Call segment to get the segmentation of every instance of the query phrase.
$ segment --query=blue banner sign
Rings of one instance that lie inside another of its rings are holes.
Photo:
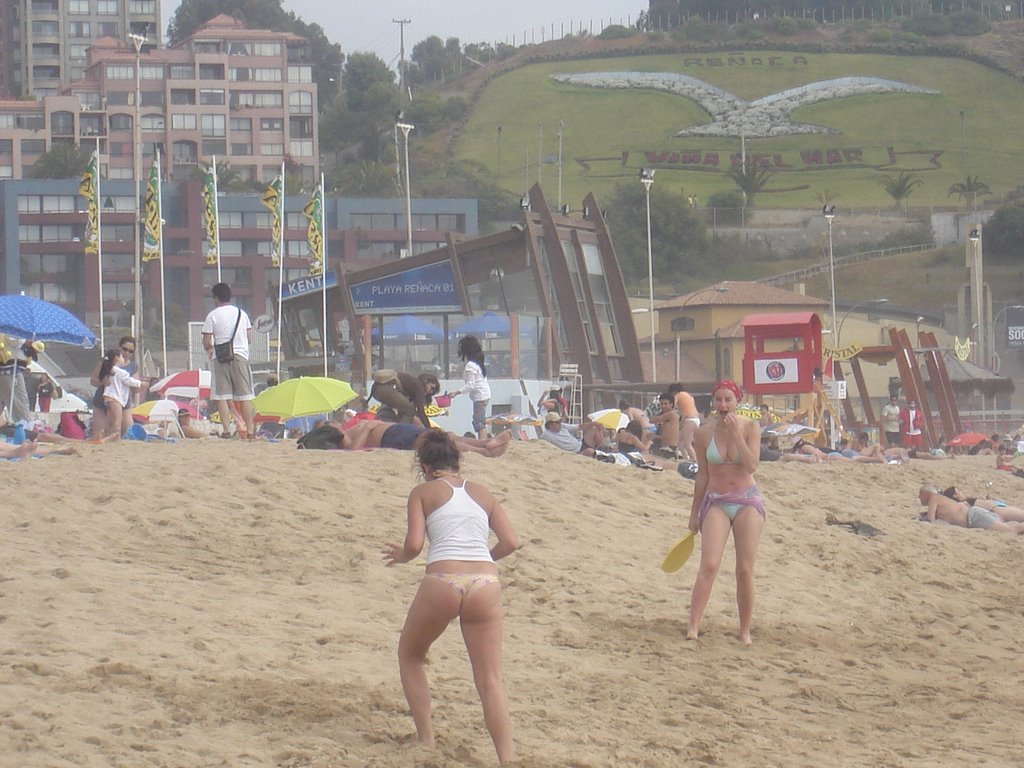
[[[350,296],[356,314],[404,314],[422,312],[461,312],[463,307],[457,291],[453,269],[450,259],[425,266],[413,268],[397,273],[350,285]]]
[[[289,281],[284,285],[283,294],[283,298],[290,298],[311,293],[322,291],[324,287],[324,275],[317,275],[315,276],[307,276]],[[326,274],[326,285],[328,289],[337,285],[337,278],[335,272],[329,271]]]

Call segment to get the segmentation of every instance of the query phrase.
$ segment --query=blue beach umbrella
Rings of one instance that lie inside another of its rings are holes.
[[[443,331],[432,324],[415,316],[409,315],[401,315],[385,321],[383,329],[383,341],[405,344],[419,342],[440,342],[444,337]],[[378,328],[373,328],[372,337],[374,341],[378,341],[380,337]]]
[[[0,334],[25,339],[61,342],[91,348],[97,343],[96,336],[76,317],[64,308],[46,301],[23,295],[0,295]]]

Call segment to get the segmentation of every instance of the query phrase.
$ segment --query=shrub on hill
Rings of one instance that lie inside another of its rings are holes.
[[[611,40],[631,37],[637,33],[633,30],[622,25],[608,25],[597,37],[597,39],[604,40]]]
[[[946,35],[969,36],[983,34],[991,28],[991,24],[979,14],[972,12],[965,12],[951,15],[929,14],[919,15],[903,18],[900,23],[904,31],[920,35],[933,37]]]
[[[985,225],[983,234],[985,252],[986,256],[991,255],[1004,262],[1020,262],[1022,258],[1022,243],[1024,243],[1024,207],[1017,205],[998,209]]]

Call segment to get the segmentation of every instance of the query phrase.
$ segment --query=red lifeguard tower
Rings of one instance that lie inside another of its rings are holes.
[[[745,350],[743,362],[743,386],[746,392],[761,395],[770,395],[808,393],[814,391],[814,372],[822,366],[821,319],[814,312],[796,312],[794,313],[760,314],[748,315],[742,322],[745,338]]]

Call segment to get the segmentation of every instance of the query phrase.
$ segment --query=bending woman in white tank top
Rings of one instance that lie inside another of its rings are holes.
[[[381,551],[386,565],[409,562],[418,556],[427,538],[430,542],[426,572],[408,612],[399,643],[399,664],[402,683],[416,726],[418,740],[429,748],[434,746],[429,685],[423,664],[430,647],[455,617],[459,617],[487,727],[501,764],[515,760],[510,719],[501,674],[502,628],[502,593],[495,562],[515,551],[519,542],[508,518],[497,499],[483,486],[463,480],[459,474],[460,453],[449,435],[439,430],[427,430],[418,438],[415,447],[417,459],[426,481],[413,488],[407,503],[408,527],[404,545],[389,544]],[[490,530],[498,537],[494,547],[489,546]]]

